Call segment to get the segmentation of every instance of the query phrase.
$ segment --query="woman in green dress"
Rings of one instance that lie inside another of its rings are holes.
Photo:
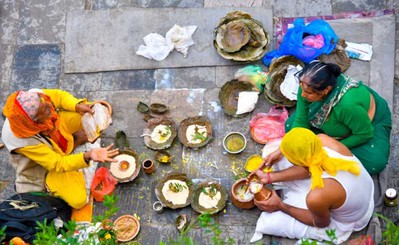
[[[384,170],[388,161],[390,150],[391,112],[387,103],[381,96],[369,87],[365,86],[361,81],[356,81],[349,77],[341,73],[339,66],[332,64],[328,64],[318,61],[313,61],[297,74],[300,86],[298,90],[296,112],[289,117],[285,125],[286,132],[295,127],[302,127],[310,129],[314,132],[325,134],[338,140],[350,149],[355,156],[359,159],[370,174],[377,174]]]

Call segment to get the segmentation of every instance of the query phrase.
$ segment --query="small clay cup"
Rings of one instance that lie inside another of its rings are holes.
[[[260,191],[254,194],[254,199],[258,201],[264,201],[269,199],[271,195],[271,190],[265,187],[262,187],[262,189],[260,189]]]
[[[154,172],[155,170],[155,166],[154,162],[150,159],[147,159],[142,162],[142,167],[145,173],[149,174]]]

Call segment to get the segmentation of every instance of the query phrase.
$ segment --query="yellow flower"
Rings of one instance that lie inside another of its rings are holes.
[[[108,240],[109,239],[111,239],[111,235],[108,233],[103,237]]]

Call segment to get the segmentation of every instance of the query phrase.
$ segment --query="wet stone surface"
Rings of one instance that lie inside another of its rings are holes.
[[[60,72],[60,49],[58,45],[24,45],[17,48],[15,55],[15,59],[12,68],[12,77],[11,86],[12,90],[22,89],[27,90],[33,88],[57,88],[59,83],[58,79]]]

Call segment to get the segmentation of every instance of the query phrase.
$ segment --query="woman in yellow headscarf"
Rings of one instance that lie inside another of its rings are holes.
[[[280,147],[283,156],[279,162],[274,164],[275,171],[271,173],[265,173],[259,169],[253,172],[249,178],[255,175],[265,184],[280,182],[287,187],[284,193],[284,199],[280,198],[274,190],[269,200],[263,201],[254,201],[258,208],[264,211],[258,220],[255,233],[250,242],[254,242],[262,238],[263,234],[293,238],[303,238],[320,240],[329,240],[326,229],[334,229],[337,237],[336,243],[341,243],[348,239],[351,233],[362,229],[368,224],[374,209],[374,203],[373,199],[374,191],[373,181],[358,159],[340,142],[323,136],[316,136],[312,131],[302,128],[294,128],[283,137]]]
[[[281,143],[280,148],[282,153],[289,161],[297,166],[307,167],[310,173],[312,182],[311,189],[318,187],[325,187],[321,177],[324,171],[334,176],[336,175],[338,170],[343,170],[348,171],[358,176],[360,172],[360,167],[358,162],[345,160],[340,158],[335,158],[329,157],[326,151],[322,147],[322,141],[310,130],[303,128],[295,128],[292,133],[287,133]],[[299,141],[298,136],[300,136]]]

